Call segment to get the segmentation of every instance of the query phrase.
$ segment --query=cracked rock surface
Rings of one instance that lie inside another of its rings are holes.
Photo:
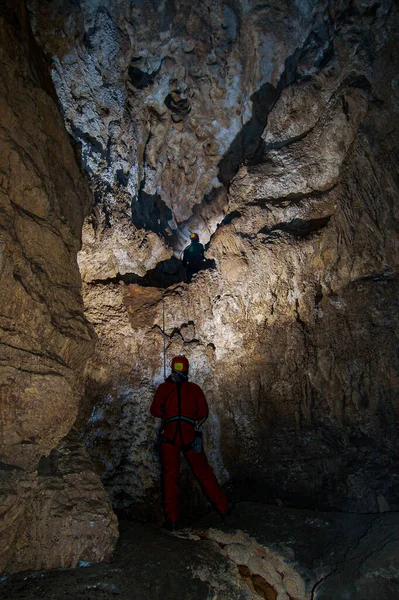
[[[381,515],[352,515],[280,508],[253,503],[239,503],[234,512],[234,524],[230,527],[221,527],[218,518],[209,515],[190,529],[176,534],[168,534],[154,526],[122,521],[120,540],[110,564],[94,565],[83,563],[79,569],[24,574],[5,577],[0,584],[3,599],[68,598],[99,598],[110,599],[117,596],[127,600],[187,599],[250,600],[373,600],[377,599],[395,600],[399,591],[398,558],[392,550],[398,543],[398,515],[393,513]]]
[[[268,112],[281,87],[293,76],[291,63],[311,33],[314,19],[322,21],[323,2],[308,3],[288,2],[283,9],[275,0],[264,7],[256,2],[172,2],[168,4],[147,1],[135,3],[101,1],[95,4],[84,0],[65,6],[62,0],[45,4],[30,0],[29,6],[36,35],[53,64],[53,78],[68,130],[82,147],[82,161],[95,189],[96,209],[86,234],[91,252],[102,255],[102,279],[113,268],[115,274],[129,272],[141,275],[140,268],[152,269],[161,250],[154,232],[164,238],[176,253],[180,251],[189,227],[200,226],[207,241],[221,219],[226,203],[225,187],[240,162],[256,148],[265,125]],[[85,280],[99,279],[99,262],[95,270],[83,254]],[[146,230],[143,249],[137,242],[137,228]],[[170,256],[170,247],[163,246],[164,259]],[[206,211],[205,223],[200,215]]]
[[[3,76],[0,86],[1,116],[0,140],[1,148],[0,234],[1,312],[1,385],[2,401],[0,450],[3,461],[25,468],[35,467],[41,455],[50,451],[69,430],[75,420],[82,391],[83,367],[94,346],[94,331],[84,316],[81,294],[81,281],[76,261],[82,224],[91,202],[89,190],[78,167],[57,107],[50,81],[43,83],[40,78],[46,74],[40,53],[26,24],[23,30],[14,29],[6,14],[0,13],[2,21],[0,44]],[[21,8],[19,18],[26,18]]]

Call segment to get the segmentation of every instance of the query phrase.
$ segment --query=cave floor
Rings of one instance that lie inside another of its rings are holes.
[[[211,513],[193,526],[174,535],[154,525],[124,521],[120,522],[120,538],[111,562],[95,564],[80,563],[78,568],[4,575],[0,581],[0,597],[4,600],[34,599],[137,600],[238,600],[264,598],[268,600],[397,600],[399,596],[399,513],[364,514],[325,513],[242,502],[236,506],[229,525],[221,524],[219,517]]]

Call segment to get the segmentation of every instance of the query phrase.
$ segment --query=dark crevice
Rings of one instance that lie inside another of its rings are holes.
[[[284,88],[295,82],[299,77],[297,70],[298,61],[301,59],[310,43],[309,37],[305,43],[303,48],[298,49],[290,56],[285,60],[285,68],[276,87],[268,83],[263,84],[251,97],[253,108],[251,119],[244,125],[232,143],[229,149],[219,163],[219,179],[226,185],[228,185],[236,173],[240,165],[248,159],[258,157],[264,155],[267,150],[266,144],[261,137],[266,126],[268,115],[274,106]]]
[[[233,220],[237,219],[237,218],[241,217],[241,213],[238,211],[232,211],[231,213],[227,214],[223,220],[220,224],[219,227],[221,227],[225,225],[228,225],[233,222]]]
[[[245,124],[235,138],[227,151],[220,161],[218,178],[226,187],[230,184],[240,165],[249,160],[253,163],[257,161],[263,162],[266,149],[266,145],[261,136],[265,128],[268,115],[274,106],[283,89],[296,80],[296,66],[302,50],[297,50],[294,54],[286,59],[284,71],[280,78],[278,85],[274,87],[269,83],[265,83],[251,97],[253,107],[251,119]],[[203,206],[210,203],[218,192],[219,188],[215,188],[209,194],[205,195],[202,201],[194,207],[193,215],[200,214]],[[227,223],[223,221],[218,227]]]
[[[0,4],[0,16],[4,19],[6,27],[12,30],[22,49],[25,62],[26,71],[28,76],[32,83],[46,92],[52,99],[57,106],[60,106],[57,94],[55,90],[51,75],[51,70],[47,59],[43,50],[36,41],[31,25],[30,12],[25,2],[15,2],[15,0],[2,0]]]
[[[321,285],[319,284],[316,285],[315,302],[316,307],[323,299],[323,290]]]
[[[302,76],[297,72],[298,62],[309,49],[321,48],[320,55],[326,60],[330,58],[332,50],[321,50],[328,36],[322,32],[313,39],[309,37],[301,48],[295,51],[285,62],[285,68],[276,87],[268,83],[263,84],[251,97],[253,109],[251,118],[242,128],[219,163],[219,179],[225,186],[229,185],[241,164],[250,159],[252,164],[258,160],[263,161],[264,154],[268,149],[261,137],[267,122],[268,115],[274,106],[284,88],[293,83]],[[132,204],[132,221],[137,227],[153,231],[167,238],[167,242],[174,247],[178,240],[170,225],[173,215],[171,210],[167,207],[158,194],[151,195],[144,192],[145,182],[145,176],[141,183],[137,197]],[[173,90],[166,96],[165,103],[174,118],[183,119],[191,109],[188,98],[179,90]],[[180,228],[184,227],[192,218],[201,214],[204,206],[211,203],[217,198],[220,188],[213,188],[193,209],[192,216],[185,222],[180,224]],[[134,71],[133,75],[141,79],[135,83],[143,87],[148,84],[144,74]],[[220,225],[224,225],[230,222],[228,217]],[[145,150],[142,164],[146,164]],[[133,61],[131,66],[138,68]]]
[[[172,90],[166,97],[164,102],[167,107],[174,115],[178,115],[182,118],[191,112],[191,107],[188,99],[185,94],[178,90]]]
[[[78,127],[71,121],[69,121],[68,124],[71,130],[73,136],[78,143],[84,141],[89,146],[92,153],[100,154],[102,159],[107,160],[107,149],[104,149],[101,143],[87,132]],[[89,171],[88,167],[83,159],[83,169],[88,172]]]
[[[157,69],[151,72],[145,71],[141,69],[134,64],[142,60],[141,58],[134,58],[128,70],[129,77],[133,86],[140,90],[145,88],[154,82],[155,78],[161,69],[162,61],[160,65]]]
[[[375,273],[368,275],[363,276],[355,280],[355,282],[368,281],[378,282],[385,281],[390,281],[396,278],[397,274],[395,270],[392,270],[388,269],[384,271],[379,273]]]
[[[42,294],[41,294],[36,290],[24,281],[23,276],[18,273],[14,272],[13,275],[15,280],[20,283],[20,284],[23,288],[27,294],[27,295],[33,299],[33,301],[47,306],[46,300]]]
[[[122,187],[127,187],[129,180],[129,174],[125,173],[123,169],[118,169],[115,174],[116,180],[118,184]]]
[[[161,198],[160,194],[149,194],[144,191],[146,181],[145,170],[143,175],[137,195],[132,201],[131,208],[131,220],[136,227],[157,233],[163,236],[167,243],[171,244],[173,239],[173,234],[168,223],[173,219],[173,214],[171,210]],[[143,156],[143,166],[146,162],[146,150],[151,137],[151,131],[146,141]]]
[[[341,83],[335,94],[339,94],[343,89],[350,88],[354,88],[361,89],[367,92],[371,95],[374,96],[373,88],[370,82],[367,77],[362,74],[360,75],[355,72],[351,72]]]
[[[64,360],[58,356],[53,353],[49,352],[45,353],[23,348],[0,340],[0,345],[2,345],[17,351],[21,352],[41,358],[45,360],[50,360],[55,361],[64,367],[70,369],[70,368]],[[11,331],[15,334],[15,330],[8,330]],[[1,328],[4,329],[4,327]]]
[[[301,134],[294,136],[290,138],[286,138],[282,140],[269,143],[264,145],[264,151],[267,152],[271,150],[274,150],[282,148],[286,146],[291,145],[306,138],[313,129],[312,127],[311,129]],[[248,160],[247,164],[262,164],[264,161],[258,159],[258,163],[255,158],[253,162],[249,161]]]
[[[7,463],[0,461],[0,471],[7,471],[9,472],[16,471],[20,472],[25,470],[23,468],[15,465],[11,465]]]
[[[331,570],[318,580],[314,585],[311,591],[311,600],[315,600],[317,596],[317,590],[324,581],[332,576],[336,575],[339,570],[339,567],[350,561],[348,559],[350,553],[357,549],[362,541],[368,536],[370,531],[379,518],[379,516],[376,516],[367,527],[365,531],[355,542],[355,544],[348,547],[342,559],[337,562],[332,566]]]
[[[237,172],[240,165],[247,159],[259,153],[263,155],[264,147],[259,148],[262,144],[261,136],[265,128],[268,114],[274,105],[279,95],[280,91],[269,83],[265,83],[260,89],[251,96],[251,100],[253,104],[253,111],[251,119],[244,125],[233,141],[228,150],[219,163],[219,179],[224,185],[228,185]]]
[[[277,198],[272,197],[264,198],[260,198],[247,203],[247,207],[254,206],[258,206],[262,208],[266,208],[271,204],[275,207],[283,207],[287,206],[287,203],[294,204],[300,204],[305,199],[316,199],[325,197],[326,193],[329,192],[335,188],[337,184],[336,183],[326,190],[315,190],[307,192],[299,192],[291,193],[285,196],[281,196]],[[265,161],[264,157],[258,159],[257,164],[261,164]]]
[[[262,228],[258,233],[269,235],[276,231],[282,231],[290,234],[296,237],[306,237],[315,232],[327,226],[331,218],[331,215],[328,216],[309,220],[305,220],[298,218],[292,220],[292,221],[284,223],[280,223],[271,228]]]
[[[299,303],[297,298],[295,301],[295,303],[296,321],[305,332],[308,328],[307,325],[302,319],[299,312]]]
[[[132,200],[131,209],[131,220],[136,227],[140,228],[160,234],[168,240],[173,236],[169,226],[169,222],[174,218],[171,210],[161,198],[160,194],[149,194],[144,191],[145,180],[143,180],[136,198]]]
[[[266,600],[276,600],[278,595],[275,589],[261,576],[257,574],[252,573],[249,568],[245,565],[237,565],[239,573],[241,577],[251,590],[253,589],[260,597]]]
[[[115,277],[104,279],[91,281],[89,285],[99,285],[119,284],[121,281],[127,285],[132,284],[136,284],[145,287],[153,287],[162,289],[166,289],[171,286],[181,283],[189,282],[186,269],[183,265],[181,260],[173,257],[159,263],[155,268],[150,270],[142,277],[133,273],[119,274]],[[197,272],[216,268],[215,260],[207,258]]]

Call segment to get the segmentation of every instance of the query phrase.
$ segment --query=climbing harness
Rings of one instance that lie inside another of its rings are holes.
[[[164,426],[169,423],[171,422],[178,421],[183,421],[188,423],[194,426],[196,422],[194,420],[187,417],[181,416],[173,416],[175,417],[171,417],[165,420],[163,423]]]

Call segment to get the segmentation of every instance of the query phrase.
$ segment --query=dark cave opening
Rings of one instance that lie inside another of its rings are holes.
[[[212,270],[216,269],[216,264],[214,259],[205,259],[202,264],[190,277],[187,270],[184,266],[181,259],[173,257],[157,264],[157,266],[147,272],[144,276],[140,276],[133,273],[119,274],[115,277],[112,277],[105,280],[92,280],[89,285],[117,283],[122,282],[126,284],[136,284],[142,287],[151,287],[165,289],[180,283],[191,283],[192,279],[196,274],[206,270]]]
[[[270,235],[277,231],[285,232],[299,238],[303,238],[308,236],[313,233],[317,232],[327,226],[331,219],[331,215],[328,216],[307,220],[296,218],[288,222],[277,224],[271,228],[263,228],[258,232],[266,235]]]

